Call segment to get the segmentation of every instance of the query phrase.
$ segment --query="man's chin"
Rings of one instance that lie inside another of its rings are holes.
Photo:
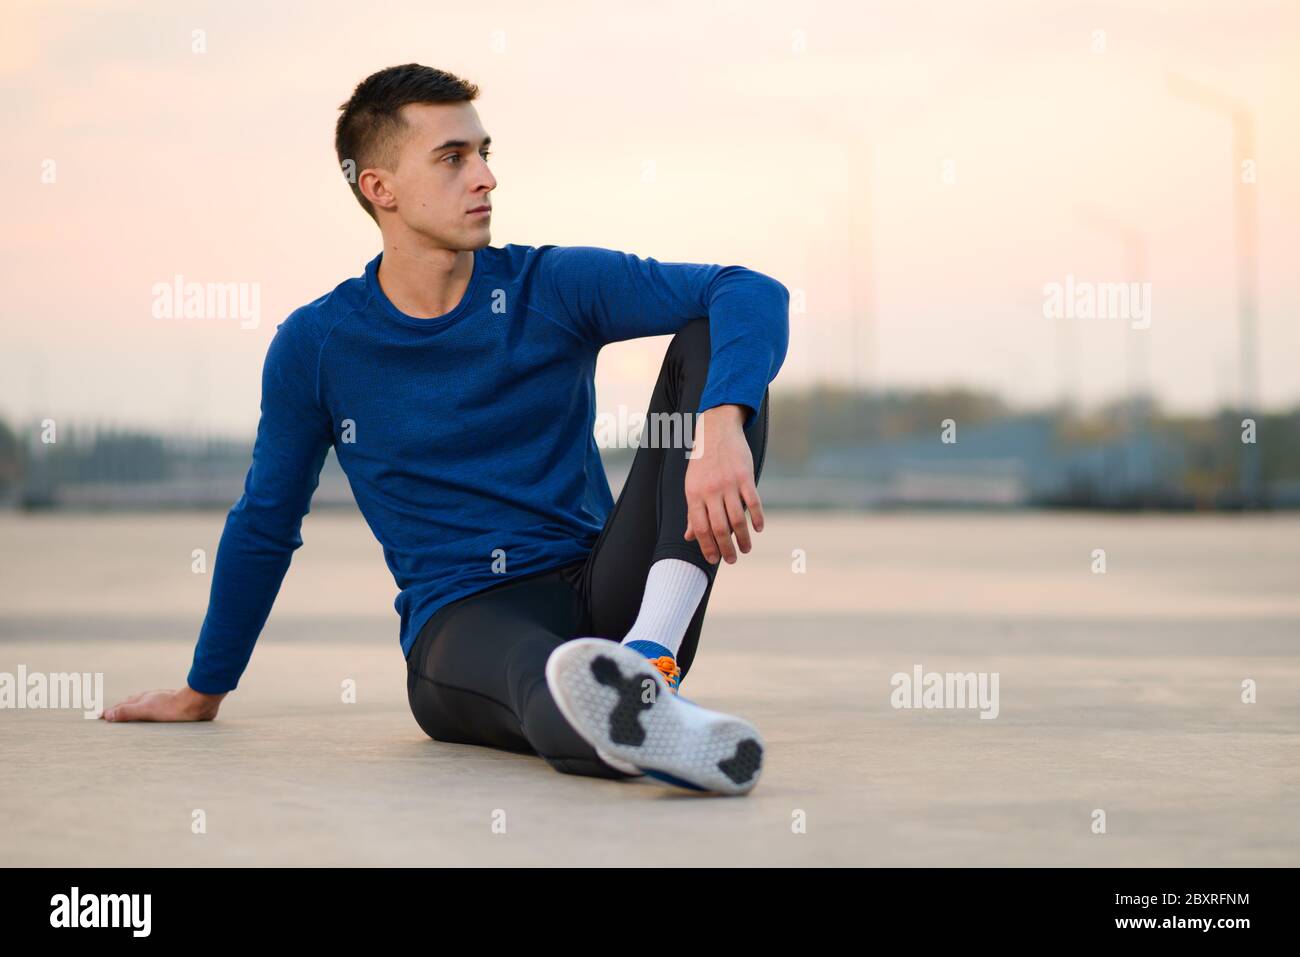
[[[422,233],[432,245],[445,249],[461,252],[478,250],[491,244],[490,228],[481,227],[472,229],[463,229],[453,235],[450,230],[436,234],[430,233]]]

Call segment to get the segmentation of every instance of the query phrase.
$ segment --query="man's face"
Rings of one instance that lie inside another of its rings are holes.
[[[471,102],[451,104],[408,104],[401,109],[408,128],[400,147],[396,170],[380,171],[379,191],[387,189],[388,209],[396,214],[405,226],[441,247],[458,250],[474,250],[489,245],[491,212],[474,211],[491,205],[490,191],[498,184],[487,164],[489,141]]]

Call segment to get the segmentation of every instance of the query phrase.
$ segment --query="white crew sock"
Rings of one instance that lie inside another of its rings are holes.
[[[669,558],[655,561],[650,568],[638,616],[632,628],[622,641],[625,645],[637,641],[647,641],[663,646],[675,657],[708,584],[708,577],[702,569],[687,561]]]

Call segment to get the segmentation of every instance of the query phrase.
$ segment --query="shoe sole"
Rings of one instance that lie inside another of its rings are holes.
[[[732,794],[745,793],[754,787],[762,770],[763,742],[756,729],[741,718],[705,709],[679,698],[666,684],[657,668],[640,654],[611,640],[581,637],[558,646],[549,656],[545,672],[548,685],[563,716],[593,747],[635,765],[651,777],[690,789]]]

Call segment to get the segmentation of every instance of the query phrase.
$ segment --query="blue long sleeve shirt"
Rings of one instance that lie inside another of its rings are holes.
[[[227,516],[217,553],[208,606],[187,680],[191,689],[212,694],[233,690],[245,669],[287,570],[328,450],[332,447],[396,582],[402,653],[408,655],[422,627],[440,606],[504,580],[586,558],[614,505],[595,440],[595,365],[605,343],[674,333],[694,318],[709,318],[712,357],[698,412],[723,404],[741,405],[747,425],[784,360],[788,342],[788,290],[775,279],[744,267],[664,262],[598,247],[506,245],[475,250],[472,275],[461,301],[451,312],[429,319],[406,316],[388,299],[376,279],[382,253],[368,263],[363,273],[294,312],[278,326],[264,361],[260,420],[243,494]]]

